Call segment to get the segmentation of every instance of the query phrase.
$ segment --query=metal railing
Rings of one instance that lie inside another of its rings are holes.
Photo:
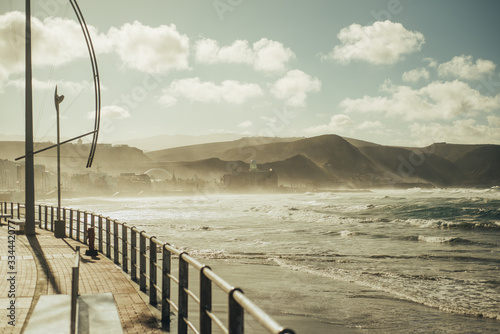
[[[201,334],[211,334],[213,325],[217,326],[219,332],[231,334],[245,334],[245,314],[250,315],[267,333],[278,334],[294,334],[293,330],[284,328],[248,298],[244,294],[242,290],[229,284],[214,272],[210,267],[199,262],[187,253],[173,247],[168,243],[163,243],[135,227],[86,211],[62,208],[60,218],[65,222],[66,236],[87,245],[87,230],[91,227],[97,230],[95,244],[98,251],[112,260],[139,285],[140,290],[149,295],[149,303],[161,311],[161,323],[164,330],[170,331],[171,314],[177,315],[177,330],[179,334],[186,334],[190,331]],[[38,204],[35,216],[38,220],[39,228],[54,231],[54,222],[57,218],[57,207]],[[226,324],[216,312],[213,307],[214,285],[227,296]],[[3,211],[20,218],[22,214],[22,205],[13,203],[3,202]],[[195,271],[198,277],[195,288],[190,286],[190,269]],[[177,270],[172,264],[173,259],[179,263]],[[177,295],[173,293],[172,285],[177,286]],[[194,313],[190,300],[194,301],[196,308]],[[193,318],[198,318],[198,326],[194,323]],[[157,259],[161,253],[161,262]],[[198,296],[193,290],[199,290]],[[174,270],[178,272],[177,276],[174,275]]]

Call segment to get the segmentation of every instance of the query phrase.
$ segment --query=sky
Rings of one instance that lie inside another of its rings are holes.
[[[435,142],[500,144],[500,44],[498,40],[500,4],[497,0],[460,1],[410,0],[202,0],[80,0],[79,4],[89,28],[97,56],[102,90],[102,118],[100,142],[111,143],[160,135],[201,135],[221,133],[235,133],[243,136],[308,137],[325,134],[336,134],[386,145],[425,146]],[[35,0],[32,5],[33,47],[34,133],[37,140],[50,140],[56,135],[56,122],[53,98],[55,86],[66,99],[60,104],[62,137],[73,137],[93,130],[94,103],[92,70],[84,38],[68,0]],[[0,138],[24,136],[24,1],[0,0]]]

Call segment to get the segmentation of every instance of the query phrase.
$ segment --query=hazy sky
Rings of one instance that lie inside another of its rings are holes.
[[[165,134],[201,135],[215,133],[274,136],[312,136],[329,133],[386,144],[420,146],[442,141],[457,143],[500,143],[500,18],[500,3],[496,0],[481,1],[391,0],[340,1],[334,0],[176,0],[80,0],[80,6],[91,31],[97,54],[102,86],[102,141],[107,142]],[[54,86],[66,97],[61,105],[63,136],[74,136],[92,130],[93,94],[91,67],[83,36],[68,0],[35,0],[32,5],[33,20],[34,104],[35,137],[42,139],[55,136]],[[0,135],[24,135],[24,1],[0,0]]]

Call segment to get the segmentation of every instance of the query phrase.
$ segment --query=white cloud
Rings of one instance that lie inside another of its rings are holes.
[[[274,83],[271,88],[271,93],[278,99],[285,100],[286,105],[294,107],[301,107],[305,106],[305,102],[307,97],[307,93],[320,91],[321,87],[321,82],[318,78],[313,78],[309,75],[299,70],[292,70],[287,72],[285,76]]]
[[[499,133],[500,131],[500,117],[489,115],[487,118],[489,125],[493,126],[494,127],[498,128]]]
[[[428,65],[427,66],[431,68],[437,68],[438,66],[438,62],[434,59],[430,57],[427,57],[423,58],[423,61],[428,63]]]
[[[106,119],[123,119],[131,117],[131,115],[128,111],[121,107],[116,105],[108,105],[110,106],[105,106],[101,108],[101,118]],[[90,111],[92,112],[88,112],[88,117],[89,119],[93,119],[95,115],[95,111]]]
[[[108,33],[108,37],[116,52],[126,67],[149,73],[164,73],[173,69],[180,70],[189,68],[188,62],[189,50],[189,38],[185,35],[181,35],[174,24],[155,27],[146,26],[136,20],[131,24],[127,23],[120,28],[111,28]]]
[[[237,40],[229,46],[220,47],[219,43],[215,40],[206,38],[197,41],[194,46],[197,62],[210,64],[223,63],[248,64],[253,66],[255,70],[269,73],[274,72],[283,72],[286,68],[289,61],[295,57],[294,53],[289,48],[285,48],[282,43],[263,38],[253,44],[251,49],[247,40]]]
[[[328,124],[325,124],[317,126],[310,127],[304,130],[305,133],[312,134],[332,133],[345,131],[353,126],[353,122],[348,115],[340,114],[332,116]]]
[[[41,81],[33,77],[32,83],[33,89],[36,90],[43,91],[47,90],[54,91],[57,84],[58,87],[58,95],[74,96],[78,95],[85,90],[92,86],[88,81],[76,82],[66,81],[62,80],[56,81]],[[25,81],[23,77],[23,79],[17,79],[8,81],[5,86],[9,87],[14,87],[20,89],[24,89],[25,85]]]
[[[256,70],[267,72],[280,72],[286,70],[286,63],[291,59],[295,57],[294,53],[289,49],[284,47],[282,43],[263,38],[257,42],[253,46],[254,50],[256,53],[256,57],[254,66]]]
[[[438,74],[443,77],[450,76],[466,80],[477,80],[485,75],[492,74],[497,66],[493,62],[489,60],[477,59],[475,63],[473,61],[473,57],[469,56],[461,55],[462,56],[457,56],[448,62],[439,65],[438,70]]]
[[[391,116],[401,116],[408,120],[421,119],[429,120],[432,119],[450,119],[454,117],[465,115],[472,115],[482,112],[489,112],[500,109],[500,94],[494,97],[485,96],[465,83],[457,80],[450,82],[435,81],[419,89],[413,89],[407,86],[399,86],[388,84],[384,85],[382,89],[390,95],[377,97],[365,96],[359,99],[354,99],[346,98],[340,104],[341,109],[345,112],[362,112],[385,113]]]
[[[162,73],[174,69],[188,69],[189,43],[189,38],[179,33],[175,25],[154,27],[146,26],[137,21],[131,24],[127,23],[118,29],[113,27],[105,34],[99,34],[96,28],[90,25],[88,27],[96,53],[105,53],[116,52],[126,67],[149,73]],[[79,24],[73,20],[55,17],[50,17],[42,20],[32,17],[32,32],[33,66],[61,66],[79,59],[88,58],[88,53],[83,35]],[[16,12],[10,12],[0,16],[0,68],[0,80],[6,80],[10,74],[24,72],[24,54],[25,40],[24,36],[25,22],[24,13]]]
[[[352,60],[359,60],[368,62],[374,64],[392,64],[398,62],[405,55],[421,50],[422,45],[426,42],[422,33],[409,31],[401,23],[395,23],[387,20],[385,21],[378,21],[369,26],[362,26],[358,24],[353,24],[348,27],[344,28],[337,34],[337,38],[340,40],[341,44],[336,46],[325,58],[329,58],[337,61],[343,64],[347,64]]]
[[[59,66],[67,64],[78,59],[87,58],[88,54],[83,34],[78,23],[69,19],[49,17],[42,21],[35,17],[32,17],[32,44],[33,66],[43,67],[52,66]],[[0,80],[6,80],[11,74],[24,72],[25,28],[25,17],[24,13],[16,12],[8,12],[0,16]],[[97,52],[109,52],[110,49],[104,35],[99,35],[97,31],[93,26],[88,26],[95,47]]]
[[[194,48],[196,56],[196,61],[200,63],[206,63],[210,64],[221,63],[232,63],[253,64],[255,56],[252,49],[251,49],[247,40],[236,40],[232,45],[221,47],[217,41],[212,39],[205,38],[200,40],[195,43]]]
[[[239,124],[238,123],[238,127],[243,128],[247,128],[252,126],[254,124],[249,120],[247,120],[243,122]]]
[[[413,123],[410,127],[411,136],[415,138],[418,145],[427,145],[436,142],[448,142],[462,144],[500,144],[500,118],[491,115],[488,119],[488,124],[480,124],[474,119],[465,119],[457,120],[450,124],[433,123],[427,124]]]
[[[383,128],[383,124],[379,121],[364,121],[364,122],[357,126],[356,128],[360,130],[368,130],[366,131],[372,130],[379,129]]]
[[[340,133],[347,134],[356,134],[360,135],[358,131],[371,132],[369,133],[378,132],[385,127],[383,125],[380,121],[369,121],[371,120],[364,121],[360,124],[356,124],[348,115],[342,114],[338,114],[331,117],[329,123],[311,127],[304,129],[304,132],[308,134]]]
[[[170,86],[163,91],[163,95],[160,99],[160,103],[169,106],[175,105],[177,98],[181,97],[193,101],[208,103],[219,103],[224,102],[234,104],[241,104],[245,102],[249,99],[256,98],[262,96],[263,92],[259,85],[250,83],[242,83],[232,80],[225,80],[219,85],[212,82],[202,82],[198,77],[182,79],[172,82]]]
[[[163,94],[159,99],[159,102],[164,106],[168,108],[173,106],[176,105],[178,100],[173,96],[169,95],[165,95],[170,93],[167,92],[164,96]]]
[[[403,81],[408,82],[417,82],[421,79],[428,80],[430,76],[428,71],[424,68],[418,68],[420,69],[416,69],[408,71],[403,73],[402,77]]]

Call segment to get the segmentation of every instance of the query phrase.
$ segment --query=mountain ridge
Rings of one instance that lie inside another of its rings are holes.
[[[261,170],[272,170],[278,173],[280,184],[304,184],[317,183],[327,186],[340,186],[352,188],[391,187],[401,187],[415,185],[442,187],[490,187],[500,184],[500,146],[492,144],[472,145],[437,143],[424,147],[399,147],[382,145],[331,134],[305,138],[246,137],[235,140],[184,146],[143,153],[140,149],[124,145],[99,144],[94,164],[98,170],[112,174],[127,173],[144,173],[153,168],[166,170],[167,174],[185,178],[198,177],[212,180],[221,179],[224,174],[233,174],[248,170],[250,160],[256,160]],[[85,145],[66,144],[63,151],[66,170],[73,168],[72,172],[86,170],[80,166],[88,153]],[[0,159],[12,159],[23,154],[24,146],[22,142],[0,142]],[[37,163],[47,164],[48,168],[53,168],[55,161],[53,152],[48,152],[36,157]],[[50,143],[38,143],[36,147],[42,147]]]

